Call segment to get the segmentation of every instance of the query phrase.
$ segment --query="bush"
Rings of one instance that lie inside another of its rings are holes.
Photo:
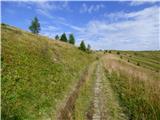
[[[134,51],[134,55],[137,55],[136,51],[135,53]]]
[[[140,66],[140,63],[138,61],[137,66]]]
[[[111,50],[109,50],[109,53],[111,53]]]
[[[156,70],[156,72],[159,72],[159,70]]]
[[[96,60],[99,60],[99,57],[97,55]]]
[[[120,53],[118,50],[117,52],[118,56]]]
[[[129,60],[128,58],[128,62],[131,62]]]
[[[120,56],[121,59],[124,57]]]
[[[104,50],[104,54],[108,52],[107,50]]]
[[[1,25],[6,26],[6,24],[5,23],[1,23]]]

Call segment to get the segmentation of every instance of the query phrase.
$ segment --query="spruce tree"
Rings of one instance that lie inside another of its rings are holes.
[[[91,47],[88,43],[87,48],[87,52],[89,53],[91,49]]]
[[[59,36],[57,34],[55,37],[55,40],[59,40]]]
[[[66,42],[68,41],[65,33],[63,33],[60,39],[61,41]]]
[[[38,34],[40,31],[40,25],[39,21],[37,17],[36,17],[32,20],[31,25],[32,26],[29,26],[30,31],[35,34]]]
[[[81,41],[79,49],[83,50],[81,51],[86,51],[86,47],[84,41]]]
[[[71,44],[75,44],[75,39],[73,34],[70,34],[69,37],[69,43]]]

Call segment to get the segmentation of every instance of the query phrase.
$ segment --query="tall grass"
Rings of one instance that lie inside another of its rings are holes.
[[[106,66],[106,71],[108,74],[107,78],[108,78],[114,91],[118,94],[118,98],[122,107],[125,109],[125,112],[129,119],[134,120],[159,120],[160,118],[160,83],[158,73],[153,72],[149,70],[139,67],[136,66],[126,62],[113,59],[105,59]]]

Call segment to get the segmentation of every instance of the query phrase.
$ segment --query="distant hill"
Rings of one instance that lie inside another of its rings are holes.
[[[83,52],[76,47],[70,44],[59,41],[54,40],[40,35],[35,35],[33,34],[8,25],[2,24],[1,27],[2,53],[1,58],[2,78],[1,82],[2,86],[2,119],[14,119],[18,120],[23,119],[30,119],[28,120],[37,119],[42,119],[43,117],[54,116],[56,109],[56,105],[60,103],[72,88],[72,87],[79,79],[81,74],[85,69],[94,59],[93,55]]]

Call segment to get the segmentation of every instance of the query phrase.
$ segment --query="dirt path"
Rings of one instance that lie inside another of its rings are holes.
[[[75,108],[75,103],[77,99],[80,92],[81,87],[84,85],[87,79],[91,78],[91,76],[95,76],[93,80],[95,81],[94,85],[93,86],[93,101],[92,99],[93,107],[93,111],[91,114],[91,118],[88,120],[113,120],[111,119],[118,120],[124,120],[126,119],[119,104],[117,99],[108,79],[107,78],[106,73],[104,70],[104,65],[102,60],[98,60],[100,61],[97,61],[97,65],[93,67],[93,66],[88,68],[84,73],[75,87],[66,100],[64,104],[59,111],[57,120],[76,120],[75,116],[74,118]],[[93,72],[93,68],[94,69],[97,71]],[[90,69],[91,67],[92,69]]]
[[[104,70],[103,62],[100,60],[98,63],[97,69],[95,75],[96,73],[96,77],[94,89],[94,98],[93,102],[94,108],[93,113],[92,120],[126,120],[126,116],[123,113],[122,108],[121,108],[114,92],[108,79],[107,80],[107,75]]]
[[[96,77],[94,91],[94,103],[93,101],[94,105],[94,111],[92,119],[95,120],[101,120],[102,106],[101,95],[100,97],[101,93],[101,88],[102,90],[101,82],[102,78],[101,73],[101,64],[98,64],[96,73]]]

